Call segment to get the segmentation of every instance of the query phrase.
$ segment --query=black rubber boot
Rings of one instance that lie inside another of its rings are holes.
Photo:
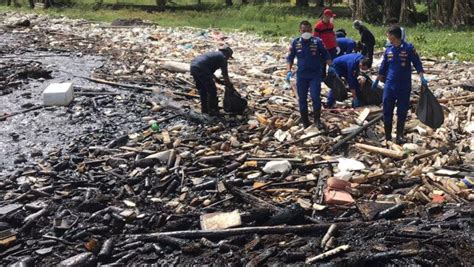
[[[301,122],[302,122],[304,128],[306,128],[310,126],[310,124],[308,116],[308,111],[300,111],[301,118]]]
[[[400,145],[406,143],[406,139],[404,137],[404,132],[405,122],[403,121],[397,121],[397,128],[396,139],[396,143]]]
[[[385,140],[387,141],[391,141],[392,139],[392,123],[384,123],[385,136]]]
[[[209,110],[207,104],[208,103],[202,103],[201,101],[201,113],[204,114],[209,114]]]
[[[208,95],[207,103],[208,105],[208,114],[213,117],[218,117],[221,115],[219,109],[218,102],[218,98],[210,95]]]
[[[326,128],[324,124],[321,121],[321,109],[317,109],[319,110],[314,110],[314,116],[315,126],[320,130],[324,130]]]

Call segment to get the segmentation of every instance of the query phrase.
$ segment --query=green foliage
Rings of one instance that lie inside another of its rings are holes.
[[[283,4],[261,5],[253,5],[225,7],[221,4],[204,5],[195,10],[180,10],[152,13],[134,9],[124,9],[116,10],[100,8],[95,10],[93,6],[96,0],[85,0],[85,4],[93,4],[79,7],[44,10],[33,10],[35,12],[58,16],[62,15],[74,18],[82,18],[90,20],[110,22],[118,18],[139,18],[152,21],[162,26],[176,27],[183,26],[191,26],[203,28],[211,27],[229,31],[237,30],[257,33],[267,38],[294,37],[299,35],[298,28],[300,20],[308,20],[314,24],[321,10],[313,7],[302,9]],[[439,28],[423,22],[415,27],[406,27],[408,41],[413,43],[422,56],[439,57],[445,56],[451,52],[457,52],[459,60],[474,60],[474,47],[471,43],[474,34],[473,27],[466,27],[459,29]],[[352,21],[347,17],[350,13],[347,7],[338,6],[333,9],[339,15],[335,21],[335,29],[344,28],[347,32],[348,36],[356,40],[360,39],[359,33],[352,28]],[[376,38],[376,47],[382,50],[386,42],[385,27],[366,24]],[[0,12],[12,9],[0,5]],[[135,2],[145,3],[141,0]],[[124,2],[130,0],[118,0]],[[103,0],[108,1],[118,1],[116,0]]]

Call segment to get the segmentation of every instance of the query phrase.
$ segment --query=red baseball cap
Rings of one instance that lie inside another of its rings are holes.
[[[337,15],[333,13],[331,9],[326,9],[325,11],[324,9],[323,15],[331,17],[335,17]]]

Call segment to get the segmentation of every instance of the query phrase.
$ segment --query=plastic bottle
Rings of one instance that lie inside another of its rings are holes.
[[[474,187],[474,177],[466,177],[456,184],[462,189],[470,189]]]
[[[160,130],[159,124],[155,122],[155,124],[154,122],[151,126],[151,129],[155,132],[159,132]]]

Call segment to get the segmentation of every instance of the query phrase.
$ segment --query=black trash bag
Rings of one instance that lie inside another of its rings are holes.
[[[346,100],[348,95],[346,87],[340,77],[333,73],[328,73],[324,80],[324,83],[332,90],[334,98],[337,101],[342,101]]]
[[[240,93],[235,90],[233,86],[226,86],[225,90],[224,99],[224,110],[227,112],[237,114],[243,114],[248,105],[247,100],[240,95]]]
[[[364,74],[361,75],[366,78],[366,81],[364,85],[360,89],[361,93],[359,101],[362,106],[370,105],[374,105],[378,106],[382,104],[383,100],[383,89],[384,88],[379,85],[375,92],[372,88],[373,81],[372,80],[368,75]]]
[[[416,114],[419,120],[424,124],[434,129],[439,128],[443,124],[444,120],[444,114],[441,106],[436,98],[428,88],[427,86],[422,86],[421,90],[422,90],[416,111]]]

